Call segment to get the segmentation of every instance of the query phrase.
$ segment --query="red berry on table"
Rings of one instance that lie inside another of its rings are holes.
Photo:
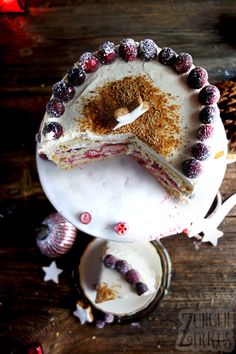
[[[67,79],[70,84],[75,86],[79,86],[80,85],[85,81],[86,77],[85,71],[80,67],[73,67],[67,74]]]
[[[208,75],[207,71],[203,68],[199,67],[196,67],[190,71],[188,78],[188,84],[191,88],[195,89],[199,89],[201,88],[207,83],[208,79]]]
[[[54,97],[64,102],[68,102],[69,101],[74,97],[75,93],[75,88],[69,82],[62,80],[61,81],[54,84],[52,90]]]
[[[54,139],[58,139],[63,133],[63,129],[61,125],[59,123],[55,122],[51,122],[47,124],[46,123],[43,129],[43,134],[49,138]]]
[[[144,294],[144,293],[148,291],[148,288],[146,284],[142,282],[137,282],[135,285],[135,289],[138,295],[140,296]]]
[[[192,56],[188,53],[180,53],[177,57],[173,65],[174,69],[179,73],[186,73],[191,67],[193,63],[193,61]]]
[[[210,151],[209,147],[204,144],[200,142],[195,144],[192,147],[192,153],[194,157],[198,160],[202,161],[207,159],[210,155]]]
[[[220,92],[218,88],[216,86],[212,85],[206,85],[199,93],[199,100],[201,104],[206,105],[210,105],[214,104],[218,102],[220,98]]]
[[[120,222],[115,225],[115,229],[116,233],[120,235],[125,235],[123,234],[127,233],[128,229],[128,226],[126,222]]]
[[[160,52],[158,58],[159,56],[159,61],[163,64],[168,65],[172,65],[174,64],[177,57],[177,56],[176,52],[172,49],[168,47],[164,47]]]
[[[81,222],[81,223],[85,224],[89,224],[90,223],[92,218],[90,213],[88,212],[84,212],[82,213],[81,213],[79,218]]]
[[[49,117],[53,117],[57,118],[63,115],[65,110],[65,108],[62,102],[63,101],[61,101],[57,99],[52,99],[47,103],[46,107],[47,115],[48,113]]]
[[[96,57],[92,54],[93,53],[87,52],[83,54],[82,54],[79,60],[81,67],[83,68],[86,73],[90,73],[96,71],[98,68],[100,63],[97,57]]]
[[[138,281],[139,283],[140,278],[139,280],[139,275],[137,271],[133,269],[131,269],[126,273],[125,277],[127,282],[133,285],[135,285]]]
[[[205,106],[201,111],[199,116],[200,120],[203,124],[206,124],[213,123],[219,116],[220,115],[218,107],[214,106]]]
[[[122,59],[127,62],[132,61],[136,59],[138,54],[138,49],[136,44],[134,40],[130,38],[124,38],[120,43],[119,50],[119,54]]]
[[[140,41],[138,49],[138,55],[141,60],[148,61],[155,59],[157,56],[157,46],[153,40],[149,39],[145,39]]]
[[[114,43],[108,41],[101,45],[100,46],[98,50],[98,55],[97,53],[98,58],[102,64],[108,64],[113,63],[117,56],[117,51]]]
[[[181,166],[182,168],[182,170],[185,176],[192,179],[197,178],[202,172],[202,168],[201,164],[197,159],[193,158],[183,161]]]
[[[206,125],[201,125],[198,130],[197,133],[197,138],[201,141],[207,140],[208,139],[212,137],[214,130],[213,126],[209,124],[204,124]]]

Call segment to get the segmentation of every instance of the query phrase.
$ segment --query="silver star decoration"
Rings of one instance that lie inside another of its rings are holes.
[[[45,282],[51,280],[56,283],[58,284],[59,283],[58,279],[59,275],[64,271],[61,269],[57,268],[56,262],[54,261],[49,265],[51,266],[46,267],[42,267],[42,268],[45,273],[44,280]]]
[[[84,308],[78,303],[76,305],[76,310],[72,313],[80,320],[81,324],[85,324],[87,322],[91,322],[93,321],[93,317],[91,312],[91,308],[90,307]]]

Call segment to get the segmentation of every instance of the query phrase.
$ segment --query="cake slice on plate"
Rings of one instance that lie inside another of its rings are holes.
[[[219,124],[219,111],[216,104],[219,98],[219,91],[215,86],[209,85],[207,72],[202,68],[193,66],[191,54],[185,53],[176,54],[171,48],[160,48],[150,39],[143,40],[138,43],[131,39],[123,39],[117,47],[111,42],[104,43],[96,53],[84,53],[75,65],[62,80],[53,86],[53,95],[47,105],[45,114],[38,137],[38,151],[41,157],[53,161],[62,169],[74,168],[82,164],[105,159],[120,155],[130,155],[143,165],[158,181],[168,191],[177,198],[188,197],[193,194],[199,175],[207,171],[208,162],[216,155],[220,157],[225,156],[225,137]],[[208,139],[207,146],[204,142]]]
[[[158,280],[154,271],[148,266],[143,257],[135,248],[132,244],[126,244],[109,241],[105,243],[101,266],[100,274],[96,290],[96,303],[100,303],[113,300],[120,298],[125,298],[132,294],[137,294],[137,296],[145,296],[154,293],[158,287]]]

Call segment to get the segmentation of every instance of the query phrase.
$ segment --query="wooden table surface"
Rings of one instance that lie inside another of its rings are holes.
[[[183,309],[197,310],[227,308],[236,314],[236,208],[232,210],[219,227],[224,233],[216,248],[207,243],[198,245],[185,236],[172,236],[162,240],[172,259],[173,272],[170,290],[156,310],[138,326],[115,324],[100,330],[88,325],[81,325],[72,313],[75,308],[75,296],[70,280],[71,267],[80,250],[81,244],[89,237],[80,233],[72,250],[57,261],[58,267],[64,269],[58,285],[51,282],[44,282],[42,267],[49,265],[50,260],[40,254],[35,242],[35,229],[48,214],[54,210],[40,186],[35,163],[35,138],[53,83],[57,82],[83,52],[96,50],[98,45],[109,39],[116,42],[125,37],[132,37],[136,39],[152,38],[161,46],[169,46],[178,51],[190,52],[193,56],[195,64],[207,68],[212,83],[236,78],[235,40],[236,26],[236,1],[191,1],[167,1],[69,0],[47,1],[28,0],[26,15],[0,14],[0,57],[1,155],[0,164],[1,168],[0,253],[0,354],[20,353],[20,342],[27,346],[37,342],[41,344],[45,354],[87,353],[145,353],[154,352],[167,353],[182,352],[175,348],[180,323],[178,317],[179,311]],[[236,191],[236,165],[228,165],[225,177],[220,190],[224,198]]]

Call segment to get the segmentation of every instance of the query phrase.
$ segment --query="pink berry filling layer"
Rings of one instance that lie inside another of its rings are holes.
[[[156,162],[158,161],[153,162],[152,159],[145,155],[145,157],[139,150],[133,150],[128,144],[122,143],[117,144],[105,144],[98,146],[94,146],[90,149],[84,148],[76,149],[72,149],[68,151],[69,158],[64,153],[62,156],[58,150],[58,156],[60,161],[60,165],[65,169],[78,166],[89,162],[103,159],[112,158],[116,156],[129,154],[135,158],[138,162],[146,168],[151,175],[155,178],[166,188],[173,192],[178,194],[182,193],[185,188],[184,184],[178,185],[177,183],[171,176],[166,169],[165,170],[161,163]]]
[[[62,158],[61,162],[63,162],[65,168],[66,168],[65,164],[75,165],[75,166],[79,164],[89,162],[92,160],[98,160],[115,157],[116,156],[127,154],[128,146],[125,144],[104,144],[104,145],[92,149],[86,150],[84,148],[80,149],[74,149],[74,155],[72,150],[69,151],[70,157],[68,158]]]
[[[147,158],[144,158],[140,152],[139,151],[135,151],[132,155],[136,160],[148,170],[150,174],[154,176],[164,187],[176,190],[179,193],[181,190],[177,184],[176,181],[174,181],[157,161],[154,162]]]

